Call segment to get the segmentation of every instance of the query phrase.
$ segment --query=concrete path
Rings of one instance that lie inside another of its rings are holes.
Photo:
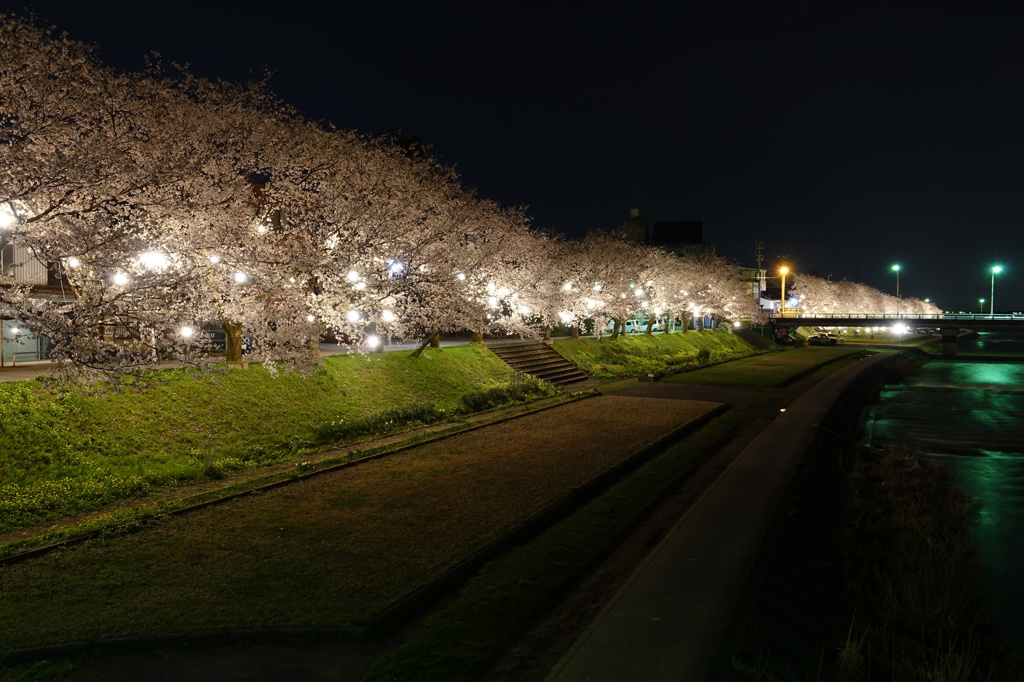
[[[887,354],[883,353],[854,362],[819,381],[784,411],[747,447],[653,551],[546,678],[546,682],[704,680],[713,663],[765,535],[795,469],[831,405],[852,378]]]

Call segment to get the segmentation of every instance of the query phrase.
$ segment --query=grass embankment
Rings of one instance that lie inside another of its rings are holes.
[[[465,395],[486,406],[489,388],[509,384],[510,369],[483,347],[469,345],[432,350],[416,359],[406,352],[366,356],[337,356],[326,358],[323,369],[315,375],[285,374],[273,378],[259,366],[196,379],[182,371],[160,371],[161,380],[145,390],[97,396],[82,388],[55,394],[34,381],[0,384],[0,442],[4,456],[0,461],[0,532],[67,516],[115,502],[139,498],[163,487],[219,478],[240,469],[268,464],[299,456],[326,443],[388,427],[396,408],[407,408],[405,418],[414,420],[420,407],[424,419],[437,419],[460,410]]]
[[[591,338],[558,340],[553,344],[557,350],[584,370],[593,378],[605,380],[628,376],[644,376],[650,374],[661,377],[738,356],[759,352],[733,334],[720,331],[689,332],[683,333],[621,336],[614,341],[607,337],[600,339]]]
[[[0,623],[0,649],[103,638],[269,626],[359,626],[615,467],[645,447],[716,406],[711,403],[647,400],[641,409],[623,409],[621,398],[597,397],[428,444],[268,492],[168,520],[128,536],[89,543],[0,569]],[[599,445],[587,440],[594,432],[603,434]]]

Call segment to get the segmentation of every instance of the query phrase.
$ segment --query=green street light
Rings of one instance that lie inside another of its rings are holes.
[[[979,301],[982,315],[984,311],[984,303],[986,299],[982,298],[980,298]]]
[[[900,294],[899,275],[901,268],[900,264],[895,264],[891,266],[891,270],[896,273],[896,293],[897,303],[896,312],[898,318],[900,309]]]
[[[1001,265],[996,265],[991,268],[991,279],[990,304],[990,316],[994,315],[994,282],[996,274],[1001,273],[1003,269]]]

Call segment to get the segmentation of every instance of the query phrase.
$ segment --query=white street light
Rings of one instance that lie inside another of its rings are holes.
[[[994,315],[994,283],[996,274],[1001,273],[1003,269],[1001,265],[996,265],[991,268],[991,281],[990,304],[990,316]]]
[[[900,311],[900,291],[899,276],[901,268],[900,264],[895,264],[891,266],[891,270],[896,273],[896,294],[897,302],[896,313],[898,318]]]

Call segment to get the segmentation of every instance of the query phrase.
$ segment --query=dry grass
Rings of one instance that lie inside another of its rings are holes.
[[[712,403],[612,397],[603,397],[579,402],[428,445],[251,498],[186,516],[136,535],[86,545],[26,563],[0,569],[0,650],[94,638],[278,625],[339,625],[363,622],[603,472],[715,407]]]

